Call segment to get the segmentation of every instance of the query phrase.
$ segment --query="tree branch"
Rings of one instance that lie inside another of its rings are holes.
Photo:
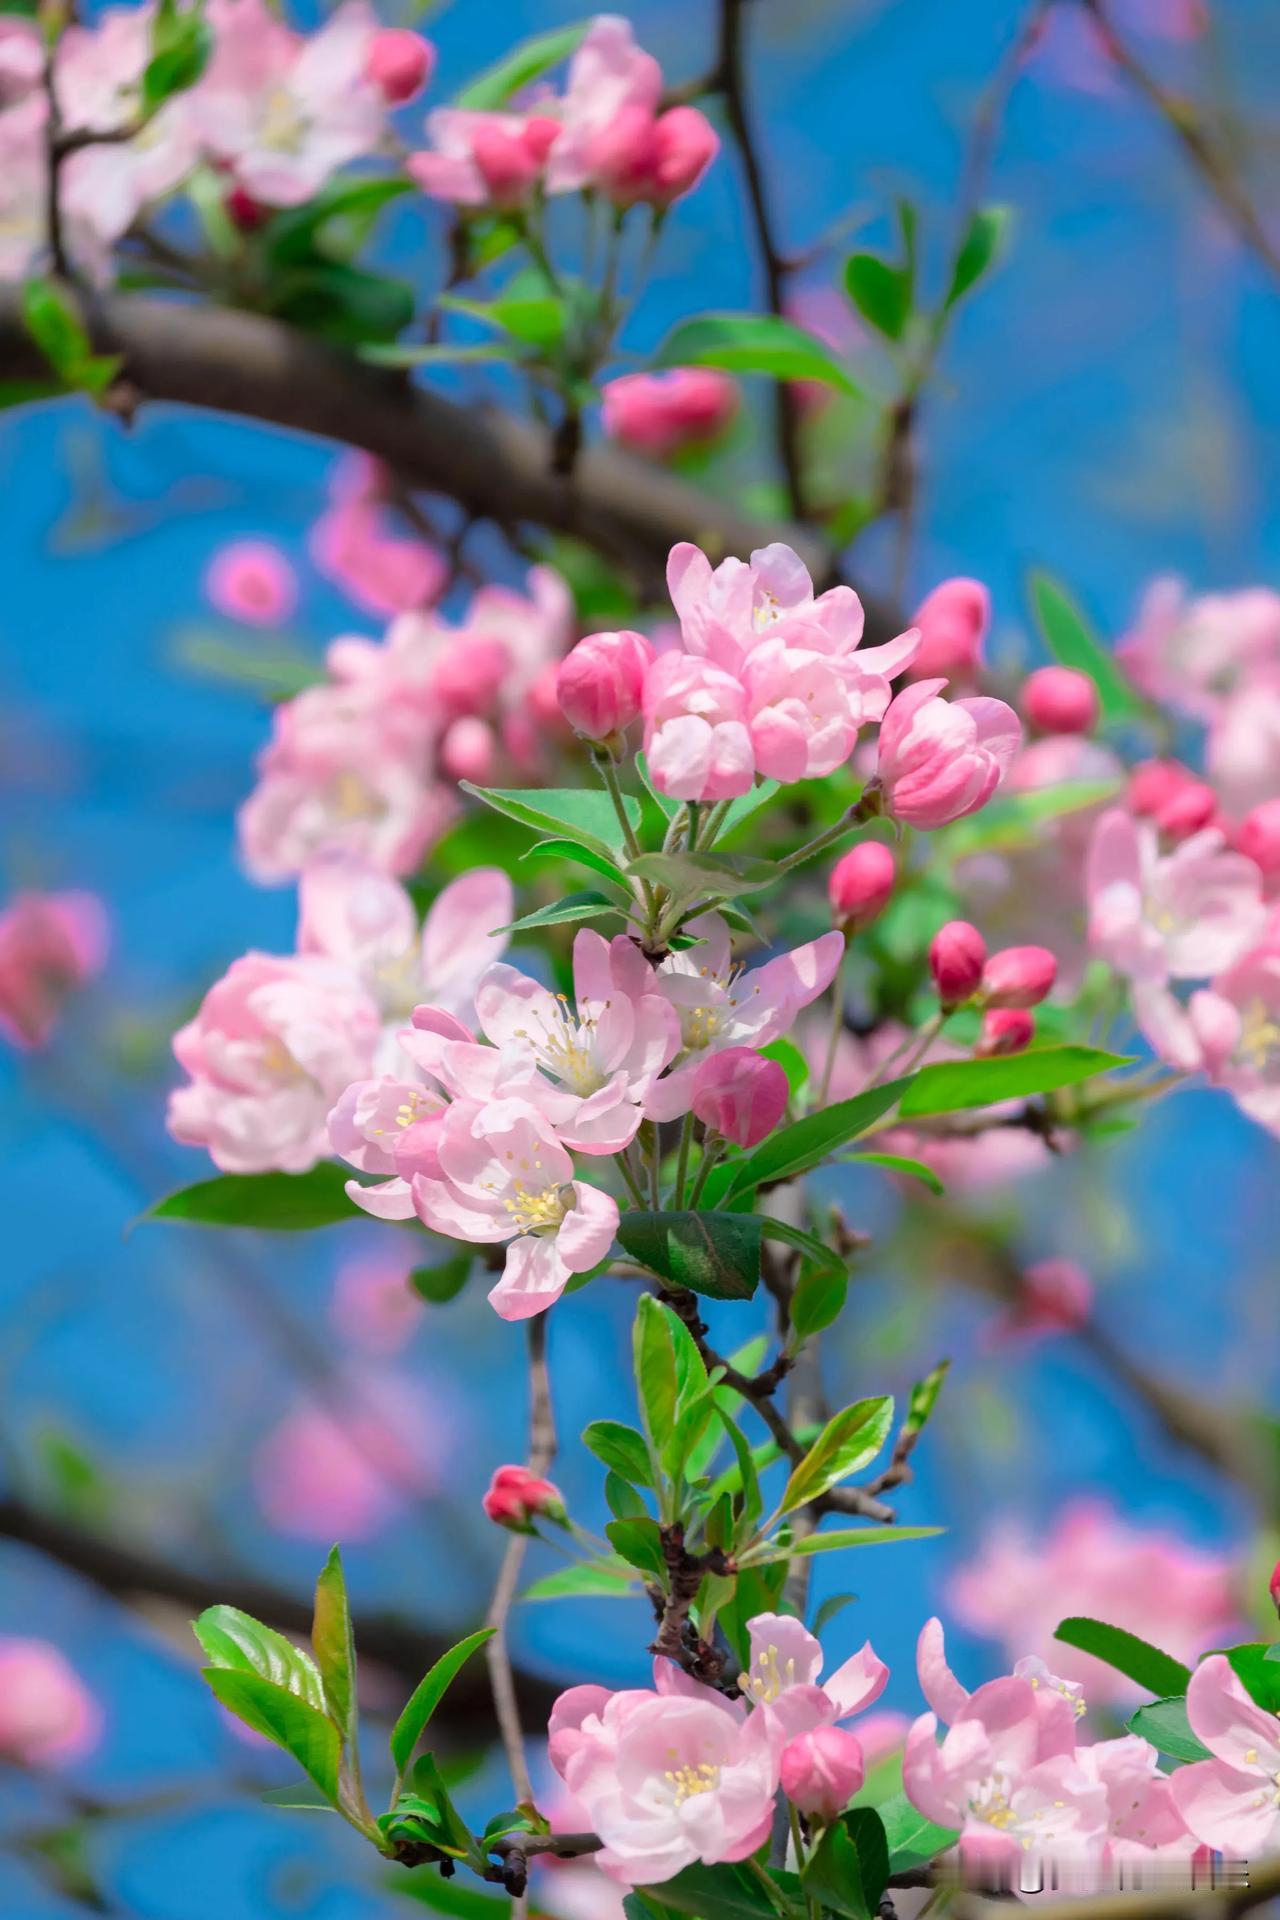
[[[605,444],[587,448],[570,479],[554,475],[547,432],[495,407],[459,406],[432,390],[363,363],[270,318],[207,304],[123,294],[87,303],[85,316],[95,351],[121,354],[125,379],[144,398],[244,417],[362,449],[390,466],[407,485],[456,500],[472,515],[508,527],[529,523],[576,537],[656,590],[672,544],[695,540],[715,558],[781,540],[795,547],[821,584],[836,578],[832,553],[814,530],[748,516],[661,469]],[[47,379],[49,370],[22,323],[18,291],[0,289],[0,378]],[[867,601],[868,642],[884,640],[900,629],[887,606]]]

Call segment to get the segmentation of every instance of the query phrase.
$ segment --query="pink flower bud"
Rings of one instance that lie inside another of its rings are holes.
[[[566,1525],[566,1510],[562,1495],[550,1481],[533,1473],[522,1465],[510,1464],[497,1468],[482,1501],[483,1512],[491,1520],[516,1532],[531,1532],[534,1519],[543,1517],[558,1525]]]
[[[1051,990],[1057,974],[1057,960],[1053,953],[1042,947],[1030,945],[1000,950],[987,961],[982,978],[983,996],[989,1008],[1030,1008],[1039,1004]]]
[[[259,202],[242,187],[237,185],[231,188],[224,199],[224,208],[233,225],[242,233],[248,233],[258,230],[272,218],[273,209]]]
[[[212,605],[223,614],[242,623],[265,627],[275,626],[288,619],[296,607],[298,596],[297,580],[289,560],[283,551],[267,541],[241,540],[222,548],[212,559],[205,576],[205,590]]]
[[[880,726],[876,772],[883,791],[885,811],[900,821],[929,831],[976,811],[988,801],[1022,744],[1022,729],[1016,715],[1005,703],[987,697],[948,702],[939,697],[945,680],[918,680],[893,699]]]
[[[659,206],[666,206],[694,188],[719,151],[719,138],[704,114],[694,107],[685,105],[672,108],[658,118],[654,128],[653,182],[650,196]]]
[[[666,457],[686,446],[706,441],[719,432],[735,414],[740,396],[736,382],[727,374],[712,368],[675,368],[659,372],[623,375],[604,384],[602,391],[602,423],[607,434],[621,443],[657,457]]]
[[[525,201],[542,168],[542,156],[531,148],[524,129],[518,135],[486,121],[475,128],[472,137],[472,157],[491,202],[499,207],[517,207]]]
[[[588,739],[598,741],[623,730],[640,716],[645,675],[653,659],[653,648],[644,636],[631,630],[589,636],[575,646],[558,668],[556,688],[560,709],[574,729]]]
[[[1263,802],[1249,813],[1241,823],[1234,840],[1235,847],[1258,865],[1266,879],[1273,879],[1280,875],[1280,797]]]
[[[974,579],[956,576],[941,583],[924,599],[910,624],[921,629],[923,641],[910,669],[911,678],[924,678],[938,675],[972,679],[982,664],[982,650],[990,619],[990,595],[985,585]]]
[[[1021,702],[1023,714],[1031,726],[1044,733],[1057,734],[1081,734],[1090,732],[1097,722],[1100,706],[1096,685],[1087,674],[1066,667],[1054,665],[1044,667],[1032,673],[1023,684]]]
[[[534,113],[526,116],[522,134],[522,143],[526,151],[541,167],[546,161],[552,147],[563,130],[561,121],[551,115]]]
[[[620,207],[629,207],[646,198],[652,181],[656,150],[654,117],[648,108],[637,102],[619,109],[591,140],[588,151],[588,164],[595,185]]]
[[[708,1055],[697,1068],[693,1077],[692,1110],[705,1126],[744,1148],[754,1147],[777,1125],[785,1113],[790,1089],[782,1066],[748,1047],[731,1047]]]
[[[1079,1328],[1088,1320],[1093,1305],[1094,1289],[1088,1274],[1071,1260],[1053,1258],[1036,1263],[1025,1269],[1022,1278],[1022,1294],[1017,1314],[1025,1331],[1064,1331]]]
[[[1181,841],[1200,831],[1213,821],[1218,811],[1218,800],[1214,789],[1205,782],[1189,779],[1155,812],[1156,826],[1170,840]]]
[[[896,866],[891,850],[881,841],[867,840],[851,848],[837,863],[830,876],[828,890],[834,918],[850,934],[870,925],[887,904],[896,881]]]
[[[1279,1615],[1280,1613],[1280,1561],[1278,1561],[1272,1574],[1269,1586],[1269,1593]]]
[[[825,1825],[835,1820],[860,1788],[864,1778],[864,1760],[861,1744],[853,1734],[837,1726],[825,1725],[794,1737],[782,1750],[779,1776],[785,1797],[806,1816]]]
[[[464,716],[451,723],[441,742],[440,759],[443,772],[453,780],[467,780],[484,786],[492,781],[497,768],[497,744],[493,729],[489,723],[475,716]]]
[[[436,53],[431,43],[418,34],[404,28],[385,28],[375,34],[366,55],[365,74],[390,106],[400,106],[413,99],[427,84],[436,64]]]
[[[1154,817],[1164,810],[1188,784],[1195,784],[1195,775],[1178,761],[1153,759],[1138,764],[1132,771],[1126,797],[1130,811],[1141,817]]]
[[[949,1010],[963,1004],[975,994],[982,982],[987,955],[986,943],[978,930],[971,923],[955,920],[943,926],[931,942],[928,955],[930,969],[942,1008]]]
[[[975,1057],[984,1058],[1014,1054],[1025,1050],[1034,1038],[1035,1024],[1033,1016],[1029,1011],[1019,1008],[1000,1008],[991,1010],[984,1015],[978,1039],[974,1047]]]
[[[101,1718],[96,1704],[59,1649],[40,1639],[0,1639],[0,1757],[27,1766],[55,1765],[78,1758],[92,1746],[98,1734]]]

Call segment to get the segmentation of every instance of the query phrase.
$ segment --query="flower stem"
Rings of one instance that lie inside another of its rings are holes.
[[[693,1136],[694,1117],[691,1111],[684,1118],[680,1142],[675,1188],[675,1205],[677,1209],[684,1209],[689,1160]]]
[[[696,1208],[710,1171],[719,1159],[723,1151],[724,1143],[719,1136],[711,1136],[705,1144],[702,1161],[688,1203],[690,1208]]]
[[[824,1064],[814,1106],[820,1109],[826,1105],[840,1040],[844,1030],[844,989],[843,974],[848,948],[847,943],[832,984],[832,1001],[831,1022]]]

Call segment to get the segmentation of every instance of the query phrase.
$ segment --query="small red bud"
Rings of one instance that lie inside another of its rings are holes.
[[[930,944],[928,957],[931,974],[943,1009],[948,1011],[965,1003],[976,993],[981,983],[987,955],[986,943],[978,930],[968,922],[957,920],[943,925]]]
[[[381,93],[388,105],[400,106],[413,99],[427,83],[435,67],[436,53],[431,43],[416,33],[404,28],[385,28],[376,33],[369,47],[365,63],[366,76]]]
[[[1188,784],[1195,784],[1195,775],[1179,761],[1153,759],[1137,764],[1132,771],[1127,792],[1127,802],[1132,812],[1142,817],[1154,817],[1160,814]]]
[[[1272,1574],[1269,1586],[1269,1593],[1279,1615],[1280,1613],[1280,1561],[1278,1561]]]
[[[1280,797],[1261,803],[1245,817],[1236,833],[1234,843],[1238,851],[1244,854],[1258,865],[1266,879],[1273,879],[1280,875]]]
[[[1000,1008],[989,1011],[984,1015],[978,1039],[974,1047],[975,1057],[986,1058],[1014,1054],[1025,1050],[1034,1037],[1035,1029],[1034,1017],[1029,1011],[1019,1008]]]
[[[576,645],[559,666],[556,683],[557,698],[564,717],[579,734],[598,742],[626,729],[640,714],[645,675],[654,657],[651,645],[642,634],[626,630],[589,636]]]
[[[534,1518],[543,1517],[562,1527],[567,1519],[563,1497],[553,1483],[520,1465],[511,1464],[497,1468],[482,1501],[483,1511],[489,1519],[514,1531],[530,1532]]]
[[[1028,945],[1000,950],[987,961],[982,978],[983,995],[987,1006],[993,1008],[1030,1008],[1036,1006],[1047,996],[1056,979],[1057,959],[1047,948]]]
[[[852,934],[871,924],[889,901],[896,879],[896,866],[892,852],[882,841],[867,840],[849,850],[837,863],[830,876],[828,890],[834,918],[847,934]]]
[[[703,1125],[745,1149],[759,1144],[784,1116],[789,1098],[789,1084],[782,1066],[748,1047],[731,1047],[707,1055],[694,1072],[691,1108]]]
[[[1207,783],[1190,780],[1155,814],[1157,827],[1168,839],[1179,841],[1190,837],[1212,823],[1218,811],[1217,793]]]
[[[261,228],[272,218],[273,209],[259,202],[242,187],[237,184],[229,190],[224,201],[225,211],[237,229],[243,233],[250,233]]]
[[[1056,734],[1082,734],[1090,732],[1097,721],[1100,708],[1096,686],[1088,674],[1057,665],[1043,667],[1030,674],[1023,686],[1021,696],[1022,711],[1029,724],[1040,732]]]

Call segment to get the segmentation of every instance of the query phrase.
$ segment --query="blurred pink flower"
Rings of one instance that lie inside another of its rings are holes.
[[[294,613],[298,595],[296,576],[285,554],[277,547],[264,541],[245,540],[232,543],[216,552],[205,574],[205,590],[212,605],[220,612],[242,623],[265,627],[279,626]]]
[[[917,608],[912,623],[921,633],[921,646],[908,672],[911,679],[942,678],[972,684],[983,665],[983,647],[991,621],[990,591],[978,580],[960,576],[943,580]]]
[[[31,1638],[0,1638],[0,1756],[17,1764],[34,1767],[66,1765],[80,1758],[94,1746],[102,1729],[99,1706],[63,1654],[48,1641]]]
[[[1222,834],[1213,828],[1194,835],[1163,854],[1155,826],[1115,807],[1098,818],[1090,845],[1086,874],[1090,943],[1095,953],[1139,985],[1160,985],[1167,979],[1203,979],[1239,960],[1260,935],[1263,919],[1260,871],[1245,855],[1227,851]]]
[[[340,1337],[358,1350],[374,1356],[388,1356],[400,1350],[423,1322],[424,1303],[409,1285],[410,1259],[373,1255],[345,1261],[336,1272],[329,1316]]]
[[[1280,658],[1275,664],[1249,674],[1219,705],[1211,723],[1206,749],[1206,770],[1229,814],[1242,815],[1280,794]]]
[[[1067,1679],[1083,1683],[1087,1698],[1108,1703],[1128,1702],[1141,1690],[1117,1671],[1053,1639],[1059,1621],[1074,1614],[1103,1619],[1153,1641],[1177,1659],[1191,1663],[1207,1647],[1221,1642],[1240,1628],[1232,1561],[1222,1554],[1189,1546],[1176,1536],[1124,1519],[1102,1499],[1080,1498],[1065,1505],[1053,1520],[1035,1530],[1003,1523],[988,1532],[977,1555],[950,1575],[946,1599],[961,1626],[998,1641],[1010,1659],[1029,1650],[1047,1661]]]
[[[1190,598],[1182,582],[1167,576],[1153,582],[1142,599],[1136,624],[1119,642],[1115,653],[1136,685],[1152,699],[1202,722],[1211,722],[1224,698],[1259,669],[1280,665],[1280,595],[1263,587]]]
[[[1212,1084],[1226,1088],[1241,1109],[1259,1124],[1280,1138],[1280,941],[1256,947],[1215,978],[1209,988],[1193,992],[1185,1006],[1164,986],[1140,986],[1134,989],[1134,1010],[1143,1034],[1163,1061],[1184,1073],[1203,1072]]]
[[[624,375],[605,383],[602,389],[602,419],[605,432],[612,438],[639,451],[664,459],[687,445],[711,439],[725,427],[737,411],[739,400],[738,384],[726,373],[707,368],[675,368],[661,372]]]
[[[331,483],[331,505],[310,530],[309,551],[318,572],[338,585],[352,603],[374,614],[387,617],[433,603],[444,589],[448,575],[443,557],[428,543],[390,531],[381,499],[381,468],[366,455],[351,452],[338,461]]]
[[[359,1390],[345,1411],[299,1403],[261,1441],[253,1457],[252,1479],[260,1508],[270,1525],[290,1536],[323,1542],[368,1540],[417,1499],[430,1498],[442,1485],[451,1447],[452,1421],[429,1414],[421,1382],[410,1383],[382,1369],[350,1375]]]
[[[46,894],[28,893],[16,895],[0,915],[0,1034],[17,1048],[34,1049],[46,1046],[53,1034],[61,1009],[71,993],[101,972],[107,957],[109,932],[106,908],[95,894],[79,891]]]
[[[425,127],[431,146],[408,156],[406,169],[429,197],[468,207],[489,205],[515,210],[529,200],[543,172],[549,150],[559,135],[559,122],[549,114],[441,108],[430,114]]]

